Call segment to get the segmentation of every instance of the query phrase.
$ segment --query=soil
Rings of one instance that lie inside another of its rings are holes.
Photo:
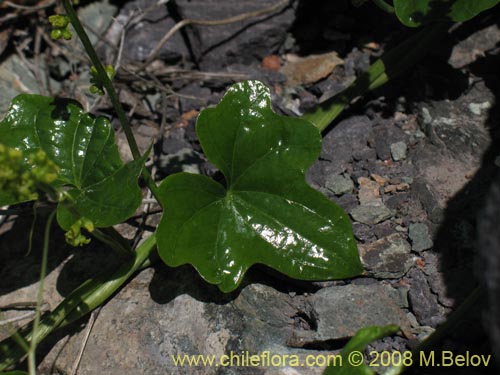
[[[500,87],[500,11],[498,7],[469,22],[453,26],[417,65],[382,87],[355,101],[323,134],[323,148],[319,159],[306,174],[309,183],[343,208],[350,216],[365,274],[350,280],[314,282],[295,281],[263,266],[252,267],[238,291],[226,295],[204,282],[189,265],[174,269],[158,264],[139,273],[97,312],[42,342],[37,354],[41,374],[97,374],[321,374],[324,368],[274,367],[175,367],[170,356],[178,354],[220,355],[230,352],[296,354],[301,357],[337,353],[357,330],[367,325],[399,324],[401,333],[373,343],[367,351],[409,351],[439,327],[480,283],[491,289],[435,350],[491,355],[490,330],[495,338],[498,355],[498,233],[499,117],[497,98]],[[155,143],[148,165],[158,181],[172,173],[183,171],[220,178],[218,171],[206,160],[195,133],[196,117],[203,108],[217,103],[231,84],[244,79],[258,79],[270,86],[276,112],[296,117],[342,91],[376,59],[413,33],[369,3],[357,9],[348,2],[293,1],[287,6],[234,23],[216,26],[188,25],[168,40],[143,72],[135,74],[164,36],[180,19],[220,19],[268,8],[278,2],[267,0],[249,2],[177,0],[161,4],[151,0],[119,2],[100,1],[81,2],[79,13],[104,61],[120,66],[115,81],[130,118],[141,152]],[[36,12],[0,6],[0,106],[3,111],[19,91],[74,97],[93,113],[110,117],[116,126],[116,138],[124,160],[131,160],[124,136],[107,98],[88,95],[88,65],[78,41],[54,42],[49,40],[46,15],[54,13],[54,5],[41,0],[42,8]],[[4,216],[0,229],[0,306],[35,301],[46,207],[39,210],[34,227],[33,250],[26,252],[33,216],[32,204],[23,204],[14,215]],[[103,271],[116,269],[120,261],[98,241],[77,250],[64,244],[62,231],[53,229],[44,310],[52,309],[81,282]],[[133,242],[152,233],[161,216],[158,205],[145,201],[134,217],[116,228]],[[498,374],[493,359],[488,367],[411,368],[407,374]],[[32,310],[5,309],[1,319],[15,318]],[[17,322],[26,325],[32,316]],[[0,330],[0,339],[9,334]]]

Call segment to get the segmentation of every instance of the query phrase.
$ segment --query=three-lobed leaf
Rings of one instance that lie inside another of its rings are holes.
[[[59,168],[59,175],[52,185],[58,188],[65,187],[72,203],[58,204],[58,222],[66,231],[80,217],[87,217],[98,227],[105,227],[121,222],[133,214],[140,203],[142,195],[136,181],[143,166],[144,158],[125,164],[121,161],[114,139],[114,131],[108,119],[84,113],[76,102],[37,95],[22,94],[14,99],[8,112],[0,125],[0,141],[5,145],[22,151],[24,156],[42,149]],[[0,205],[19,203],[8,199],[8,194],[0,195]],[[29,168],[28,159],[25,166]]]
[[[156,233],[160,257],[171,267],[191,263],[206,281],[218,285],[223,292],[232,291],[238,286],[248,268],[257,263],[265,264],[291,277],[308,280],[345,278],[357,275],[362,271],[349,219],[342,209],[307,184],[304,173],[320,154],[321,137],[317,128],[305,120],[277,115],[271,110],[269,89],[257,81],[246,81],[232,86],[217,106],[203,110],[197,122],[197,133],[204,152],[210,161],[219,168],[225,178],[225,186],[204,176],[182,173],[168,176],[159,187],[160,200],[165,211]]]

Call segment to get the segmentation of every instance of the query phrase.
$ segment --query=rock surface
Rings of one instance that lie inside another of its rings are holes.
[[[368,244],[359,245],[359,251],[363,265],[369,273],[378,278],[399,278],[406,274],[415,261],[410,253],[411,249],[410,245],[398,232]]]

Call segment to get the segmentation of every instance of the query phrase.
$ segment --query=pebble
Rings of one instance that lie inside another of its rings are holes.
[[[364,224],[373,225],[388,219],[393,216],[393,212],[383,204],[378,205],[360,205],[352,210],[350,213],[353,219],[356,221]]]
[[[426,224],[422,223],[413,223],[415,224],[410,224],[409,229],[409,237],[412,242],[412,250],[418,252],[432,248],[433,244],[432,238],[429,233],[429,230]]]
[[[468,107],[470,112],[475,115],[479,116],[482,114],[483,110],[487,110],[487,109],[491,108],[491,103],[488,101],[486,101],[482,103],[470,103]]]
[[[405,313],[400,307],[400,299],[394,292],[392,287],[375,284],[365,285],[351,285],[335,286],[321,289],[312,296],[311,303],[318,323],[315,338],[322,341],[350,337],[359,329],[368,326],[375,325],[398,324],[403,330],[410,329],[410,324]]]
[[[382,202],[380,196],[380,186],[377,182],[370,179],[366,177],[359,177],[357,181],[359,185],[358,198],[361,205],[380,205]]]
[[[377,182],[380,186],[384,186],[387,182],[387,178],[385,178],[377,174],[371,174],[372,179]]]
[[[398,161],[405,160],[407,156],[407,146],[405,142],[397,142],[390,145],[391,155],[394,161]]]
[[[362,263],[364,267],[368,270],[370,274],[377,278],[386,279],[399,278],[405,275],[414,264],[414,259],[411,253],[411,246],[399,233],[395,233],[368,244],[363,244],[358,246]]]
[[[326,181],[325,187],[331,191],[336,195],[340,196],[346,193],[351,193],[354,188],[354,184],[352,180],[349,175],[345,174],[339,175],[329,176]]]

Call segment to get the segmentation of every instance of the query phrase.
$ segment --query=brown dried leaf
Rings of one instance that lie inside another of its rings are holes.
[[[339,58],[337,52],[326,53],[328,54],[312,55],[302,58],[295,55],[288,55],[288,63],[280,71],[288,77],[288,85],[293,86],[304,84],[308,84],[316,82],[328,76],[336,66],[343,64],[343,60]]]

